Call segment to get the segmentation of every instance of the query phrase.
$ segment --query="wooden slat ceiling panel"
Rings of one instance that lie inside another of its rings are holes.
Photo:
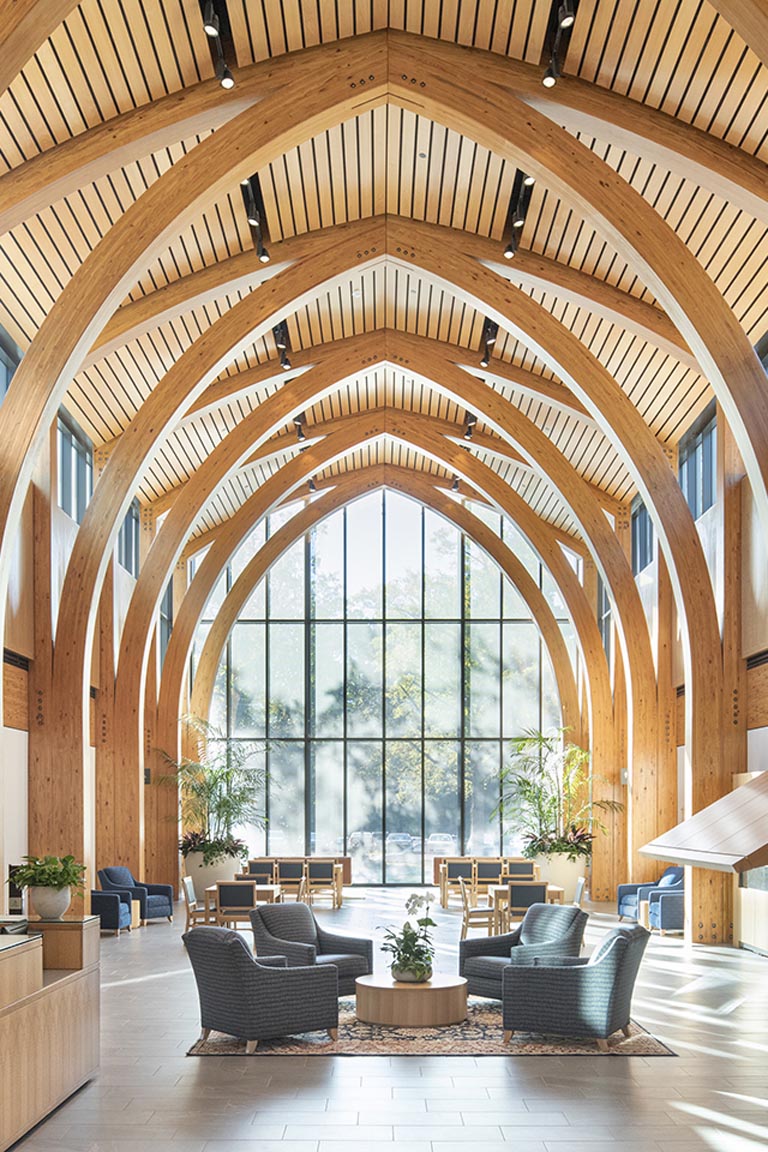
[[[6,171],[44,150],[106,120],[214,75],[210,47],[203,31],[198,0],[84,0],[46,42],[0,98],[0,171]]]
[[[765,129],[768,100],[768,74],[755,55],[706,0],[645,0],[631,5],[624,0],[581,0],[564,69],[600,86],[607,87],[675,116],[763,158],[768,158]]]
[[[330,0],[230,0],[229,9],[238,65],[243,65],[295,50],[389,26],[398,29],[492,50],[537,64],[542,53],[547,16],[546,6],[531,0],[444,0],[439,4],[432,0],[354,0],[341,4]]]

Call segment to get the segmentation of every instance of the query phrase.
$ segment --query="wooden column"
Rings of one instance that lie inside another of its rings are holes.
[[[121,816],[116,799],[114,743],[115,620],[114,589],[114,557],[109,564],[102,588],[99,605],[97,642],[99,647],[99,684],[96,692],[95,709],[95,752],[96,778],[95,797],[96,863],[97,869],[117,864],[117,829]]]

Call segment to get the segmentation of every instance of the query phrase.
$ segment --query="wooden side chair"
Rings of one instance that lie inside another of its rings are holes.
[[[441,880],[440,889],[442,907],[447,908],[451,892],[460,893],[459,880],[463,879],[470,887],[473,894],[475,886],[475,871],[473,857],[446,857],[440,871]]]
[[[298,900],[298,895],[302,880],[306,876],[305,858],[291,858],[277,859],[275,871],[276,875],[276,882],[280,885],[283,895],[294,894]]]
[[[250,879],[260,884],[271,884],[275,882],[275,860],[271,858],[257,858],[249,860],[243,872]]]
[[[505,934],[509,929],[509,925],[514,921],[522,919],[532,904],[547,904],[547,883],[542,881],[522,880],[517,880],[509,883],[509,893],[507,903],[502,915],[501,931]]]
[[[201,924],[206,923],[207,919],[206,910],[197,900],[192,876],[184,876],[182,879],[182,889],[185,903],[186,917],[186,924],[185,931],[189,931],[191,927]]]
[[[308,891],[308,903],[312,904],[315,896],[321,894],[330,895],[334,909],[338,906],[337,901],[338,890],[336,880],[336,865],[334,859],[324,859],[316,858],[307,860],[306,869],[306,884]]]
[[[256,882],[232,882],[218,882],[216,897],[216,918],[217,924],[224,927],[244,922],[250,926],[250,911],[257,906]]]
[[[466,883],[463,877],[459,877],[458,882],[462,901],[463,913],[461,936],[462,941],[466,938],[468,930],[473,927],[484,927],[488,935],[493,934],[494,916],[493,909],[488,906],[472,906]]]

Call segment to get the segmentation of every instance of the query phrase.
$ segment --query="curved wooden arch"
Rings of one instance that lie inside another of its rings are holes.
[[[81,367],[86,368],[126,343],[187,312],[235,291],[252,288],[272,276],[281,262],[307,258],[322,258],[325,245],[333,230],[325,228],[270,244],[272,262],[266,266],[259,262],[257,250],[246,251],[184,276],[153,292],[121,306],[102,330]],[[493,266],[501,275],[515,283],[546,290],[580,307],[586,307],[613,323],[617,323],[698,371],[699,367],[687,346],[666,314],[656,307],[586,273],[528,250],[519,249],[513,261],[503,261],[499,241],[456,229],[456,236],[470,255]]]
[[[222,123],[285,83],[286,74],[309,55],[331,57],[338,49],[338,41],[236,70],[237,87],[223,98],[217,82],[202,82],[144,107],[122,114],[48,150],[0,179],[0,233],[7,231],[56,200],[124,165]],[[459,48],[490,83],[498,84],[567,129],[587,133],[608,144],[614,144],[697,183],[759,219],[768,219],[765,195],[765,167],[755,157],[674,117],[621,95],[573,77],[563,76],[554,89],[543,89],[540,68],[475,48]],[[0,77],[11,79],[33,53],[26,44],[13,59],[9,56]],[[393,34],[449,52],[453,46],[393,30]],[[49,0],[60,12],[73,7],[71,0]],[[386,36],[386,32],[374,32],[358,39],[367,42]],[[25,0],[25,7],[40,6],[39,0]],[[742,6],[743,0],[729,6],[732,10]],[[36,46],[50,33],[45,31]]]
[[[0,56],[0,95],[4,92],[30,59],[77,5],[78,0],[3,0],[0,4],[0,26],[3,31],[3,50]]]

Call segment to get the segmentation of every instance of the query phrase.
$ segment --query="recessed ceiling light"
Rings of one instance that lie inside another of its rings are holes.
[[[355,298],[360,298],[362,294],[360,290],[361,289],[353,289],[352,292],[352,296]]]

